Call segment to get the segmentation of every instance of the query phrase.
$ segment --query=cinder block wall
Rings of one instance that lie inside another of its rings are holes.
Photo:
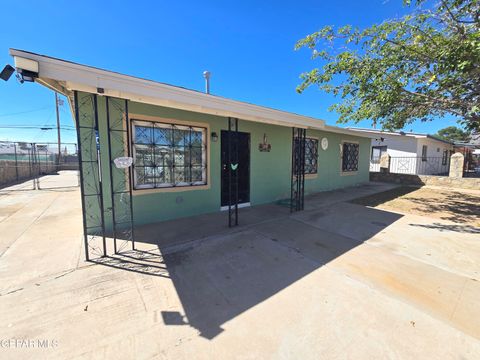
[[[370,181],[385,182],[407,185],[417,185],[424,186],[422,185],[440,186],[458,188],[480,190],[480,178],[457,178],[442,176],[420,175],[399,174],[391,173],[370,172]]]
[[[14,182],[24,180],[22,181],[28,180],[33,178],[37,175],[39,170],[34,168],[32,170],[31,164],[27,161],[18,161],[17,166],[15,166],[15,161],[11,160],[0,160],[0,187],[3,186],[14,183]],[[42,172],[51,173],[56,170],[56,165],[52,162],[47,163],[42,163],[41,168]]]

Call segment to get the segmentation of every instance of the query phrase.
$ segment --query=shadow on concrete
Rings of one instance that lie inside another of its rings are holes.
[[[97,257],[90,260],[90,262],[117,269],[148,275],[168,278],[169,276],[166,266],[161,255],[158,253],[139,250],[131,250],[129,251],[124,251],[119,254],[103,257]]]
[[[419,187],[413,186],[401,186],[396,188],[374,194],[363,197],[360,197],[351,201],[351,203],[357,204],[366,206],[375,207],[382,204],[413,192],[419,189]]]
[[[329,262],[354,248],[399,219],[401,215],[353,204],[339,202],[335,203],[332,196],[326,196],[328,206],[321,206],[321,200],[310,199],[313,210],[291,215],[287,207],[273,204],[241,209],[239,218],[241,226],[228,229],[226,222],[227,213],[214,213],[138,227],[135,232],[137,249],[157,247],[147,251],[135,250],[102,259],[96,263],[115,268],[156,276],[170,277],[183,307],[183,313],[165,309],[162,313],[163,322],[168,325],[188,325],[197,329],[202,337],[212,339],[224,331],[224,324],[249,309],[258,305]],[[337,193],[342,200],[349,197],[343,191]]]

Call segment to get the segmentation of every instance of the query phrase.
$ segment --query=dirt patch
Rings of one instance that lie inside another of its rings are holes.
[[[476,227],[480,227],[480,192],[456,189],[433,187],[415,187],[403,186],[391,190],[360,198],[353,200],[352,203],[373,207],[381,209],[426,216],[462,224],[467,224]]]

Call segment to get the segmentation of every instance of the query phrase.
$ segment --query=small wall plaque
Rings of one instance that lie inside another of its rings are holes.
[[[322,138],[321,142],[321,146],[323,150],[327,150],[328,148],[328,140],[325,136],[324,138]]]
[[[264,152],[270,152],[271,150],[271,144],[268,143],[267,136],[265,133],[263,137],[263,142],[259,144],[259,151]]]

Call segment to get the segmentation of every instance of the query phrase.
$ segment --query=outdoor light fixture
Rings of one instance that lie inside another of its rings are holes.
[[[15,65],[16,69],[19,76],[19,80],[22,82],[26,81],[29,82],[33,82],[38,76],[39,70],[39,66],[38,62],[33,60],[16,56],[14,57]]]
[[[12,66],[7,64],[4,68],[0,73],[0,78],[5,81],[8,81],[11,76],[14,72],[15,70]]]
[[[34,82],[35,78],[37,78],[39,74],[28,70],[21,69],[17,69],[17,73],[18,73],[21,79],[21,82]]]
[[[211,134],[211,138],[213,142],[217,142],[218,140],[218,134],[216,132],[212,132]]]
[[[264,132],[263,141],[263,142],[259,144],[259,151],[264,152],[270,152],[271,148],[271,144],[268,143],[267,135]]]

